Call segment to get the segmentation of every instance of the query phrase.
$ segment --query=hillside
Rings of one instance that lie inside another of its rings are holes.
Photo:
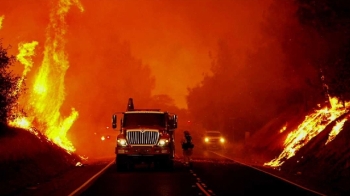
[[[307,113],[300,108],[294,107],[273,120],[250,138],[244,149],[249,151],[248,156],[243,156],[245,161],[249,161],[265,170],[293,181],[328,195],[349,195],[350,193],[350,162],[350,148],[349,144],[350,140],[350,125],[349,121],[345,121],[343,128],[335,138],[327,144],[326,143],[332,129],[341,120],[349,117],[349,112],[342,115],[327,126],[316,136],[309,141],[292,156],[288,159],[285,159],[283,164],[278,167],[272,167],[264,165],[279,156],[284,148],[284,142],[287,136],[292,130],[296,129],[299,124],[303,122]],[[280,131],[283,126],[288,128],[284,131]]]
[[[76,155],[67,153],[66,151],[49,141],[45,139],[45,137],[38,132],[34,132],[38,135],[35,135],[28,131],[16,128],[1,127],[0,142],[0,195],[14,194],[22,189],[34,187],[38,184],[46,181],[75,167],[75,165],[81,161],[80,157]]]

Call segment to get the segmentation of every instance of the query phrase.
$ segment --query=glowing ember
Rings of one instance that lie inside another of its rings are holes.
[[[1,16],[0,17],[0,30],[2,28],[2,24],[4,17],[4,15],[3,15]]]
[[[279,132],[281,133],[285,131],[287,129],[287,125],[286,125],[282,127]]]
[[[50,23],[47,29],[46,39],[44,51],[44,56],[39,70],[34,79],[34,83],[29,96],[24,98],[27,103],[25,104],[28,118],[20,117],[9,123],[11,125],[28,129],[30,127],[38,127],[39,130],[42,130],[49,140],[67,150],[69,153],[76,150],[70,141],[66,137],[67,132],[78,117],[78,113],[73,107],[70,115],[65,118],[61,116],[60,109],[65,98],[64,79],[66,71],[69,67],[69,63],[65,51],[65,41],[64,36],[66,32],[67,26],[65,22],[65,17],[73,3],[77,5],[80,10],[83,11],[83,7],[78,0],[59,0],[58,5],[51,10],[50,19]],[[35,42],[24,44],[19,45],[20,52],[17,56],[17,58],[25,67],[22,78],[25,76],[32,66],[32,62],[31,59],[25,58],[34,55],[34,48],[39,43]]]
[[[264,164],[268,166],[275,167],[281,166],[284,162],[286,160],[295,155],[296,152],[306,144],[314,137],[324,130],[326,126],[343,114],[346,113],[350,102],[345,103],[345,107],[340,103],[337,98],[330,98],[331,108],[329,109],[326,107],[316,111],[309,115],[305,117],[305,120],[299,125],[297,129],[289,133],[284,143],[285,148],[279,156],[269,162]],[[333,138],[340,132],[333,132]]]

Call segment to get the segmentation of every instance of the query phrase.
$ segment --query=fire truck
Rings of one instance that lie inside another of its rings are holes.
[[[117,137],[115,150],[116,158],[116,164],[117,170],[123,170],[132,168],[137,164],[144,163],[158,167],[171,169],[173,167],[175,154],[175,136],[174,132],[177,127],[177,115],[158,109],[135,109],[134,106],[133,99],[129,97],[127,108],[125,112],[116,113],[112,115],[112,126],[115,131],[118,127],[117,124],[117,118],[121,115],[119,130],[120,132]]]

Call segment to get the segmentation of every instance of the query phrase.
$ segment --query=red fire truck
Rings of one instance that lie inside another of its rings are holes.
[[[153,163],[155,167],[172,168],[174,163],[175,149],[175,136],[174,132],[177,127],[177,115],[158,109],[134,109],[133,98],[129,98],[127,109],[125,112],[117,113],[113,114],[112,119],[112,125],[113,129],[117,129],[117,119],[118,115],[121,115],[119,130],[120,132],[117,138],[115,150],[116,158],[116,166],[118,170],[123,170],[132,168],[135,164],[144,163],[151,165]]]

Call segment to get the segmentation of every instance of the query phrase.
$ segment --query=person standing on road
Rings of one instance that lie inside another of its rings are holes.
[[[185,130],[184,133],[184,137],[182,141],[182,145],[183,153],[184,163],[189,166],[192,167],[192,161],[191,156],[193,152],[194,145],[192,141],[192,137],[189,132],[190,131]]]

